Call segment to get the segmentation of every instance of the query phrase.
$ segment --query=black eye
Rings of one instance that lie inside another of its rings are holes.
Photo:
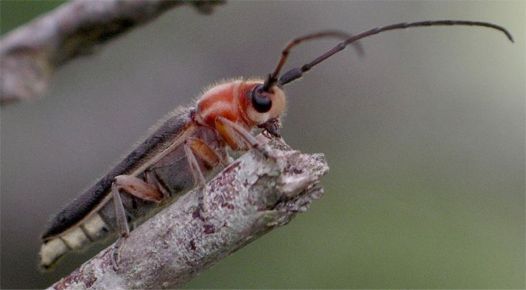
[[[267,95],[263,95],[261,90],[261,86],[257,86],[252,92],[251,94],[251,98],[252,104],[255,110],[260,113],[264,113],[268,112],[271,108],[272,106],[272,102],[269,96]]]

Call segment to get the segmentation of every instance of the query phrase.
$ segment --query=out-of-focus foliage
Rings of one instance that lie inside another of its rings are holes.
[[[65,1],[54,1],[44,0],[40,1],[32,0],[27,1],[21,0],[2,0],[0,3],[0,32],[2,35],[18,26],[28,22],[41,14],[58,6]]]

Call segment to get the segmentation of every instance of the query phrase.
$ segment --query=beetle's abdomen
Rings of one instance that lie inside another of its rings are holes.
[[[99,214],[94,214],[88,218],[80,225],[64,233],[63,235],[55,237],[43,243],[40,252],[40,265],[45,269],[50,268],[57,259],[69,251],[82,249],[86,245],[94,241],[104,238],[108,233],[108,227]]]

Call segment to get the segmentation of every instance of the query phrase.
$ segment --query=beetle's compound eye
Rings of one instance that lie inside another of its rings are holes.
[[[251,99],[252,105],[257,112],[261,113],[265,113],[269,111],[271,109],[272,105],[272,99],[271,101],[269,93],[263,94],[262,88],[262,85],[257,85],[253,90],[251,94]]]

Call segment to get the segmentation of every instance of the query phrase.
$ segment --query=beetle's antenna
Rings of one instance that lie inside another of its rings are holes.
[[[352,37],[352,35],[342,31],[332,30],[322,31],[305,35],[294,39],[289,42],[283,50],[280,58],[273,72],[269,74],[263,85],[261,89],[264,91],[268,92],[269,89],[278,82],[278,77],[280,73],[283,66],[286,62],[291,49],[296,46],[306,41],[321,38],[330,37],[334,37],[339,38],[344,40]],[[359,42],[353,44],[358,54],[361,56],[364,54],[363,48]]]
[[[424,21],[408,23],[401,23],[375,28],[350,37],[336,46],[310,62],[300,67],[294,68],[286,72],[279,78],[278,85],[282,86],[299,78],[313,67],[322,62],[343,49],[348,45],[353,43],[359,40],[385,31],[409,28],[411,27],[434,26],[452,26],[457,25],[486,27],[500,31],[505,34],[508,39],[512,42],[514,42],[512,36],[504,27],[494,24],[486,22],[455,20],[439,20],[435,21]]]

